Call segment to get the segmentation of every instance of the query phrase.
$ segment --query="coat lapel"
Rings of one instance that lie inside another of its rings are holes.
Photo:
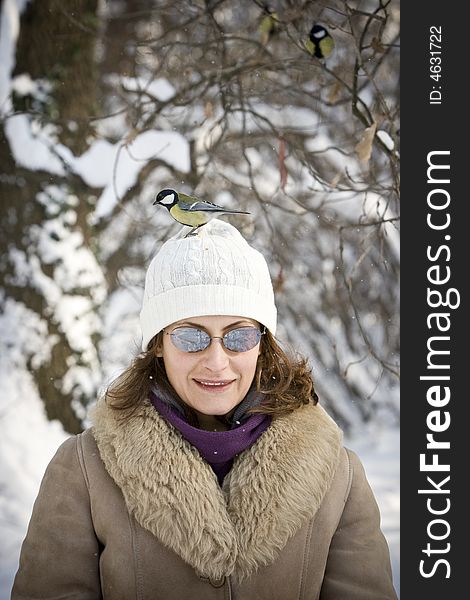
[[[123,421],[121,415],[100,401],[93,411],[94,434],[106,469],[122,491],[128,508],[141,526],[148,530],[191,565],[201,575],[213,578],[234,574],[240,579],[247,577],[262,565],[271,564],[287,542],[305,522],[315,515],[332,481],[339,458],[342,432],[320,406],[306,406],[275,420],[264,434],[236,460],[221,489],[211,468],[191,445],[148,404],[144,405],[134,417]]]
[[[229,489],[228,500],[228,511],[237,533],[238,545],[237,570],[242,577],[247,576],[261,565],[271,564],[289,539],[309,520],[315,515],[333,479],[339,459],[341,444],[341,432],[321,407],[308,406],[297,410],[288,416],[277,419],[233,468],[224,482],[224,489]]]

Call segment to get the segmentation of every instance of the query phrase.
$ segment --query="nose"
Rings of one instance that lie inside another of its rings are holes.
[[[213,337],[211,343],[207,349],[203,351],[203,363],[206,368],[214,372],[221,371],[227,367],[229,362],[229,358],[225,350],[221,339],[217,337]]]

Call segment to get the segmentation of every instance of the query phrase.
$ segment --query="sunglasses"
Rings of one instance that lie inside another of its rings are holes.
[[[246,352],[254,348],[260,342],[261,338],[266,332],[265,327],[262,331],[255,327],[247,326],[232,329],[221,337],[215,336],[212,337],[205,331],[195,327],[179,327],[170,332],[163,331],[165,334],[170,336],[173,344],[178,350],[188,353],[199,352],[204,350],[210,346],[212,339],[220,339],[224,347],[228,350],[234,352]]]

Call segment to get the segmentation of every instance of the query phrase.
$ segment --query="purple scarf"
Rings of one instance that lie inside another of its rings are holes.
[[[169,402],[167,393],[156,387],[150,394],[150,399],[154,407],[166,421],[179,430],[183,437],[197,449],[204,460],[209,463],[216,475],[220,485],[232,466],[235,457],[253,444],[269,426],[271,422],[271,416],[264,414],[255,414],[242,416],[233,423],[231,430],[219,432],[207,431],[190,425],[183,417],[182,413],[175,408],[174,401]],[[253,399],[247,396],[248,406],[253,405]]]

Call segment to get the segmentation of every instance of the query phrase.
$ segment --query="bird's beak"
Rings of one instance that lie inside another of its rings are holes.
[[[156,199],[155,200],[153,203],[153,205],[161,203]]]

